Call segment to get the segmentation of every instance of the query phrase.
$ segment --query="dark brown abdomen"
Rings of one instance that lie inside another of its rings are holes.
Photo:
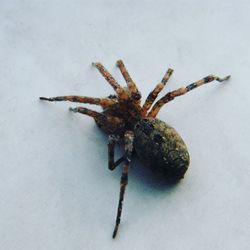
[[[139,158],[154,171],[160,174],[165,176],[169,180],[176,181],[183,177],[188,168],[190,161],[189,154],[186,146],[184,142],[176,130],[164,122],[158,119],[143,119],[137,123],[134,130],[135,136],[134,144],[135,150]]]

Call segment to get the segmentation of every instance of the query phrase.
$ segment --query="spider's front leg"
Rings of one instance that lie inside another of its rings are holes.
[[[73,108],[71,107],[70,106],[69,111],[71,111],[75,113],[79,113],[87,115],[93,118],[97,121],[99,122],[103,122],[104,123],[106,121],[107,117],[102,113],[100,113],[90,109],[82,107],[77,107]]]
[[[127,100],[129,97],[127,93],[124,88],[123,89],[120,85],[114,78],[100,62],[96,62],[98,63],[92,63],[93,66],[96,67],[109,84],[111,85],[117,94],[119,98],[123,100]]]
[[[133,148],[134,134],[132,131],[127,131],[124,136],[125,148],[125,153],[124,158],[125,162],[123,168],[122,174],[120,182],[120,191],[118,207],[116,221],[115,227],[113,233],[113,238],[115,238],[117,233],[121,218],[122,208],[124,197],[125,191],[128,181],[128,177],[129,165],[131,161]]]
[[[141,94],[137,88],[137,87],[135,83],[132,79],[125,66],[122,60],[118,60],[117,63],[116,63],[122,74],[127,84],[129,90],[131,94],[133,100],[140,100],[141,98]]]
[[[71,96],[66,96],[48,97],[40,97],[40,100],[51,101],[49,102],[60,101],[67,101],[81,103],[92,104],[102,106],[104,109],[104,107],[108,107],[114,105],[116,102],[113,100],[109,98],[98,98],[83,96],[69,95]]]

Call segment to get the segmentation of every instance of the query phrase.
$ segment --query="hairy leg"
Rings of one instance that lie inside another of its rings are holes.
[[[192,90],[207,83],[211,82],[215,80],[221,82],[222,82],[229,79],[230,77],[230,75],[227,76],[223,78],[217,77],[219,76],[210,75],[206,77],[193,83],[186,86],[173,91],[168,93],[158,101],[156,103],[151,110],[148,115],[148,117],[152,117],[155,118],[158,113],[163,105],[174,99],[175,97],[183,95]]]
[[[125,157],[123,156],[116,161],[114,159],[115,145],[119,140],[120,139],[119,136],[114,135],[110,135],[109,137],[108,148],[108,166],[110,170],[114,170],[117,166],[125,160]]]
[[[151,107],[153,103],[156,99],[158,95],[164,87],[169,79],[173,72],[173,69],[169,68],[165,74],[163,78],[159,84],[157,84],[153,91],[149,94],[142,108],[142,115],[145,116],[146,116],[147,112]]]
[[[70,106],[69,110],[76,113],[79,113],[87,115],[95,119],[97,122],[104,123],[107,119],[106,115],[105,115],[102,113],[100,113],[90,109],[82,107],[78,107],[72,108]]]
[[[127,100],[129,97],[127,93],[119,84],[113,77],[105,68],[101,63],[97,62],[98,63],[92,63],[92,65],[96,67],[103,76],[109,83],[113,88],[119,97],[120,99]]]
[[[118,66],[127,84],[129,90],[133,99],[136,100],[140,100],[141,96],[141,94],[138,90],[136,85],[129,74],[122,60],[118,60],[117,62],[117,66]]]
[[[127,131],[124,136],[125,146],[125,162],[123,168],[122,174],[120,182],[120,191],[118,207],[116,221],[115,227],[113,233],[113,238],[115,238],[117,233],[120,222],[121,215],[122,211],[122,207],[124,198],[125,191],[128,181],[128,177],[129,165],[131,161],[132,153],[133,149],[133,145],[134,135],[132,131]]]
[[[99,105],[103,107],[107,107],[112,105],[116,103],[116,101],[109,98],[97,98],[82,96],[76,96],[72,95],[70,96],[66,96],[48,97],[50,98],[44,97],[40,97],[40,100],[44,100],[52,102],[55,101],[66,101],[82,103],[92,104]]]

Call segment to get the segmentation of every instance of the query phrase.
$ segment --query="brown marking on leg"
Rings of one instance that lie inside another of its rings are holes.
[[[129,97],[127,93],[119,84],[113,77],[106,69],[102,64],[98,62],[99,63],[93,63],[93,66],[95,66],[103,76],[110,84],[113,88],[119,97],[120,99],[127,100]]]
[[[118,66],[127,84],[127,85],[132,97],[132,99],[136,100],[140,100],[141,96],[141,93],[139,92],[135,83],[132,79],[127,70],[122,60],[118,60],[117,62],[117,66]]]
[[[163,105],[174,99],[175,97],[183,95],[188,92],[194,89],[207,83],[211,82],[215,80],[221,82],[222,82],[229,79],[230,77],[230,75],[223,78],[217,77],[219,76],[210,75],[206,77],[193,83],[186,86],[187,87],[182,87],[178,89],[168,93],[158,101],[156,103],[151,110],[148,115],[148,117],[150,117],[155,118],[158,113]]]
[[[131,158],[133,149],[133,145],[134,135],[132,131],[127,131],[124,136],[125,144],[125,163],[123,169],[121,178],[120,183],[120,190],[118,208],[117,213],[116,222],[112,237],[115,238],[117,233],[121,218],[122,208],[124,197],[125,191],[128,181],[128,177],[129,165],[131,161]]]
[[[82,103],[92,104],[99,105],[103,107],[108,107],[116,103],[116,101],[109,98],[97,98],[82,96],[77,96],[71,95],[73,96],[61,96],[46,98],[48,97],[40,97],[40,100],[44,100],[53,102],[54,101],[66,101]]]
[[[162,90],[171,76],[173,72],[173,69],[169,68],[165,74],[163,78],[159,84],[157,84],[153,91],[149,94],[142,108],[142,116],[146,116],[148,110],[149,110],[153,103],[156,99],[158,95]]]

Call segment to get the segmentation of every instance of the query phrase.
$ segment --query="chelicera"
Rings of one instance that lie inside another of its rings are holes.
[[[143,105],[141,105],[141,95],[135,83],[130,76],[122,60],[118,60],[117,64],[128,86],[123,88],[104,67],[101,63],[93,63],[107,81],[113,88],[116,94],[103,98],[97,98],[82,96],[61,96],[48,98],[44,97],[40,97],[41,100],[52,101],[67,101],[99,105],[104,109],[101,113],[87,108],[81,107],[70,108],[70,111],[87,115],[93,118],[102,131],[109,135],[108,150],[108,166],[110,170],[114,170],[119,164],[123,163],[123,168],[120,183],[120,190],[118,207],[115,226],[113,233],[113,239],[116,236],[120,222],[125,191],[128,181],[128,173],[132,155],[135,152],[142,161],[156,172],[160,173],[166,180],[177,181],[183,177],[188,168],[190,161],[188,150],[183,140],[173,127],[158,119],[156,117],[161,108],[176,97],[183,95],[198,87],[215,80],[221,82],[230,78],[230,75],[223,78],[214,75],[210,75],[179,89],[169,92],[155,102],[158,95],[162,90],[168,81],[174,70],[169,68],[160,82],[147,97]],[[124,155],[115,162],[114,155],[115,144],[122,144],[124,148]]]

